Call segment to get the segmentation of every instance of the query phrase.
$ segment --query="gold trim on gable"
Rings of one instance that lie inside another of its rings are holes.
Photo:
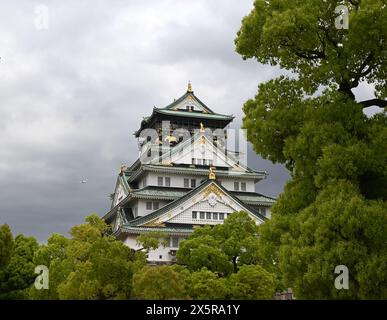
[[[164,228],[165,226],[165,224],[157,220],[156,221],[152,221],[147,223],[142,226],[144,227],[155,227]]]
[[[206,188],[205,189],[203,192],[204,197],[207,197],[209,194],[214,193],[219,197],[224,194],[222,190],[213,184],[212,184]]]

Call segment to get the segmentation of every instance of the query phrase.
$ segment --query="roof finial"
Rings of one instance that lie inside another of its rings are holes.
[[[193,91],[191,81],[189,81],[188,86],[187,92],[189,93],[193,93]]]
[[[209,170],[209,179],[211,180],[215,180],[216,178],[215,170],[214,172],[215,167],[210,167]]]
[[[205,132],[205,128],[203,123],[201,121],[200,124],[200,132],[203,133]]]
[[[120,166],[120,173],[118,173],[122,176],[124,173],[127,167],[123,164]]]

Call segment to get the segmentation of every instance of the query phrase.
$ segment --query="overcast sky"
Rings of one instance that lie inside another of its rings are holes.
[[[108,195],[114,191],[115,180],[121,163],[129,165],[137,158],[137,144],[132,134],[139,126],[142,117],[150,114],[154,105],[163,107],[186,92],[188,79],[192,81],[195,94],[211,108],[218,112],[236,115],[235,125],[241,123],[243,102],[255,95],[258,84],[280,75],[280,70],[251,61],[243,61],[234,50],[234,39],[243,17],[251,11],[253,0],[211,0],[179,1],[175,0],[119,1],[54,1],[40,2],[12,0],[0,4],[0,224],[8,223],[14,232],[34,236],[44,242],[52,232],[66,233],[71,226],[81,223],[86,215],[95,212],[102,216],[110,206]],[[249,153],[249,165],[255,169],[267,170],[270,175],[267,180],[257,185],[257,191],[275,196],[281,191],[288,176],[285,170]],[[366,87],[362,93],[367,96],[373,91]],[[47,8],[48,24],[43,16]],[[88,182],[81,185],[80,180],[88,178]]]

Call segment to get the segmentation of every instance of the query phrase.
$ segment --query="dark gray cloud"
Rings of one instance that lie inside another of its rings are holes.
[[[243,103],[255,94],[258,84],[278,75],[280,71],[251,61],[244,61],[234,51],[234,39],[242,18],[251,10],[253,1],[215,0],[200,0],[188,2],[173,0],[126,1],[42,1],[48,10],[48,29],[40,30],[35,27],[37,2],[16,0],[0,4],[0,223],[9,223],[15,232],[35,236],[42,242],[53,232],[66,233],[70,227],[79,223],[92,211],[103,215],[110,206],[108,196],[113,190],[119,165],[123,162],[129,164],[136,159],[137,144],[131,133],[137,129],[143,116],[149,115],[154,105],[164,106],[185,92],[188,79],[193,82],[195,93],[213,109],[225,113],[233,113],[241,123]],[[289,174],[282,167],[263,160],[249,152],[249,164],[256,169],[267,170],[271,176],[257,186],[258,191],[276,196],[281,190]],[[85,178],[89,179],[85,185],[78,182]]]

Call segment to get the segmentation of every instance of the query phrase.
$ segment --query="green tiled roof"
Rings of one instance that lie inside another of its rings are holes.
[[[133,196],[137,198],[138,197],[169,199],[177,199],[184,196],[188,192],[192,189],[179,188],[159,187],[147,187],[142,189],[139,189],[133,192]],[[271,204],[275,202],[275,199],[258,193],[247,192],[245,193],[240,192],[236,193],[231,191],[231,193],[243,202],[250,203],[265,203]]]
[[[180,110],[159,109],[155,109],[155,112],[163,114],[177,116],[190,117],[207,119],[222,120],[231,120],[235,117],[231,115],[226,115],[214,113],[206,113],[192,112]]]
[[[246,203],[250,204],[255,203],[259,204],[260,203],[268,203],[273,204],[275,201],[275,199],[259,194],[258,193],[254,194],[250,194],[244,195],[240,193],[235,195],[235,196],[243,202]]]
[[[151,115],[143,118],[140,128],[134,134],[137,136],[144,127],[154,118],[155,114],[159,114],[175,116],[181,117],[198,118],[205,120],[217,120],[224,121],[228,123],[234,119],[234,115],[229,115],[219,114],[214,112],[208,107],[198,98],[191,92],[187,92],[182,96],[178,99],[173,102],[169,105],[163,108],[158,108],[154,107]],[[177,105],[189,97],[189,96],[203,107],[204,112],[177,110],[175,108]]]
[[[188,97],[190,96],[195,100],[206,110],[211,113],[214,113],[211,109],[202,102],[193,92],[188,92],[188,90],[185,94],[178,99],[173,102],[164,108],[162,109],[172,109],[187,98]]]
[[[185,228],[161,227],[163,228],[157,227],[145,227],[137,226],[135,227],[124,225],[119,228],[123,231],[128,231],[133,233],[150,232],[154,231],[170,233],[191,233],[193,232],[193,228]]]
[[[147,187],[146,188],[137,190],[133,192],[134,197],[164,198],[162,199],[168,198],[175,199],[184,196],[187,192],[187,190],[176,190],[169,188],[166,187],[165,190],[159,188],[155,189],[154,189]]]

